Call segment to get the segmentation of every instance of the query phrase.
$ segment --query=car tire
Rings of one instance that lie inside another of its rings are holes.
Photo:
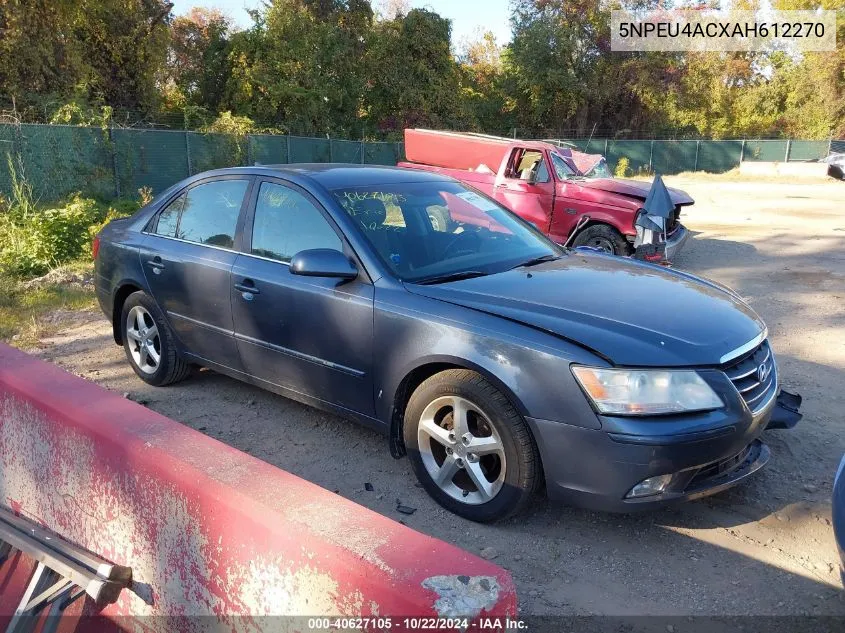
[[[614,228],[608,225],[602,224],[595,224],[586,228],[576,235],[572,243],[572,247],[581,246],[589,246],[594,248],[598,248],[610,254],[617,255],[628,255],[630,251],[630,247],[625,237]]]
[[[133,293],[125,300],[121,314],[121,332],[125,353],[135,373],[145,382],[154,386],[165,386],[185,379],[191,373],[191,366],[181,358],[176,348],[173,334],[156,302],[148,295],[141,290]]]
[[[424,489],[444,508],[467,519],[478,522],[497,521],[519,513],[531,499],[542,479],[539,453],[526,422],[503,394],[477,372],[456,369],[441,372],[422,382],[412,394],[405,411],[403,431],[405,446],[414,471]],[[457,427],[454,416],[456,408],[460,411]],[[479,476],[485,479],[478,486]]]

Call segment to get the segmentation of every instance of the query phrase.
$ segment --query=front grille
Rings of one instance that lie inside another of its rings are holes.
[[[704,482],[727,475],[735,470],[743,464],[751,452],[752,444],[744,448],[741,452],[731,457],[705,466],[699,469],[694,476],[688,483],[685,488],[687,490],[696,488]]]
[[[768,341],[764,341],[757,348],[730,362],[724,366],[723,370],[739,392],[752,412],[756,412],[766,401],[766,397],[777,387],[777,368]]]
[[[679,223],[679,219],[681,208],[679,205],[676,205],[674,210],[667,220],[666,224],[666,228],[665,232],[668,235],[674,232],[677,227]]]

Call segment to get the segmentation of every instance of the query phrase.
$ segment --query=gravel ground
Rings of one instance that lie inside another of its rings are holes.
[[[146,386],[132,374],[121,349],[111,342],[110,327],[98,312],[53,314],[52,322],[64,324],[58,334],[41,341],[42,356],[198,430],[428,534],[489,557],[513,572],[523,613],[535,615],[790,615],[794,614],[845,615],[845,606],[830,518],[830,497],[833,474],[845,447],[845,291],[845,183],[831,181],[800,184],[721,182],[666,178],[668,184],[686,189],[698,202],[683,220],[694,233],[675,265],[730,285],[743,295],[768,323],[784,386],[803,395],[805,419],[794,431],[771,431],[764,436],[774,452],[770,465],[745,485],[701,501],[650,514],[630,516],[592,513],[539,500],[526,517],[490,526],[471,524],[440,509],[416,484],[407,460],[393,461],[384,438],[357,425],[205,370],[180,385],[159,389]],[[397,500],[418,510],[410,517],[396,513]]]

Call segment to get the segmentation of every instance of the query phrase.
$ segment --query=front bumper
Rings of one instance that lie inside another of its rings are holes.
[[[528,417],[528,422],[537,441],[543,462],[548,497],[573,505],[602,511],[629,512],[654,508],[714,494],[737,484],[763,467],[769,459],[770,450],[758,437],[768,424],[775,406],[775,397],[755,415],[743,407],[673,418],[672,422],[632,422],[630,417],[623,422],[629,427],[644,426],[667,428],[664,434],[609,433],[610,420],[603,421],[603,428],[599,430]],[[647,478],[672,474],[671,480],[662,493],[642,497],[626,498],[634,486]]]
[[[683,225],[678,223],[673,231],[667,237],[665,247],[665,259],[671,261],[672,261],[681,250],[689,237],[690,233],[688,229]]]

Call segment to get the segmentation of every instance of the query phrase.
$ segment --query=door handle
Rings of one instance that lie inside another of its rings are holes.
[[[246,279],[242,281],[244,282],[234,284],[234,288],[239,291],[243,293],[248,293],[254,295],[260,294],[260,292],[251,280]]]
[[[165,267],[160,256],[156,256],[152,259],[147,261],[147,263],[153,270],[154,274],[159,274]]]

